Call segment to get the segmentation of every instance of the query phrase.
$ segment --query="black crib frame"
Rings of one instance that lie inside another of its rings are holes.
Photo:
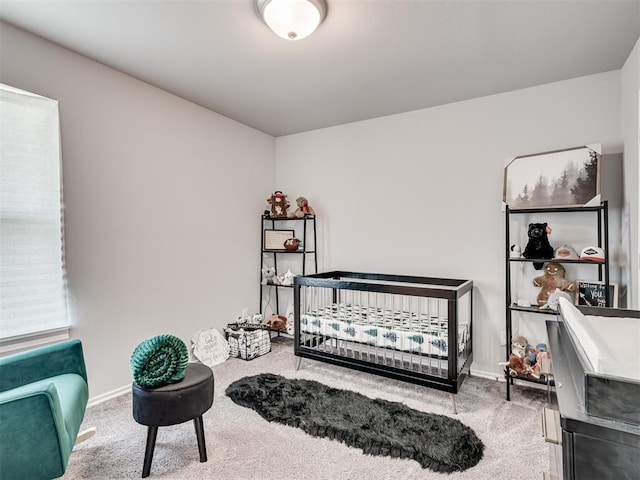
[[[461,280],[399,275],[379,274],[339,271],[334,271],[311,275],[294,277],[294,320],[295,324],[294,343],[294,352],[297,357],[311,359],[432,388],[455,394],[459,391],[464,379],[468,374],[473,359],[472,344],[473,302],[473,282],[469,280]],[[458,364],[458,352],[456,347],[452,355],[450,347],[447,359],[447,376],[443,377],[393,366],[369,362],[356,358],[348,357],[316,349],[316,342],[303,342],[300,328],[301,306],[301,288],[307,286],[333,289],[333,300],[336,301],[338,290],[355,290],[413,296],[443,298],[447,300],[448,320],[448,345],[457,345],[458,323],[458,300],[466,294],[470,295],[468,354],[462,365]],[[393,282],[393,284],[385,283],[367,283],[366,280],[381,282]],[[350,281],[355,278],[360,281]]]

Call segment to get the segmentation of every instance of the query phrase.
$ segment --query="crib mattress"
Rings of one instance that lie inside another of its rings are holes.
[[[397,350],[446,358],[449,350],[448,339],[448,319],[434,315],[347,304],[331,304],[300,315],[300,328],[301,332]],[[468,339],[469,332],[468,325],[458,325],[458,353],[463,352]]]

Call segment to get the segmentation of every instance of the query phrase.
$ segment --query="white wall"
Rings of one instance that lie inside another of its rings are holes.
[[[198,329],[223,326],[237,317],[242,307],[257,306],[258,253],[260,243],[259,216],[274,182],[274,142],[273,138],[3,23],[0,27],[0,82],[59,100],[61,125],[64,184],[66,251],[72,320],[72,336],[83,340],[92,398],[131,383],[129,359],[134,347],[145,338],[162,333],[173,333],[187,342]]]
[[[620,70],[597,75],[396,115],[283,137],[276,138],[277,187],[293,196],[305,194],[318,214],[321,270],[337,269],[469,279],[475,282],[474,371],[499,374],[498,362],[503,360],[504,348],[499,345],[499,335],[504,329],[504,217],[501,209],[504,161],[513,156],[593,143],[602,143],[605,154],[622,150],[620,127]]]
[[[138,341],[158,333],[174,333],[187,341],[196,330],[210,326],[220,328],[243,307],[255,308],[258,294],[259,216],[269,192],[278,187],[292,198],[305,194],[318,213],[320,271],[336,268],[474,279],[475,287],[475,371],[496,372],[505,352],[499,345],[499,332],[504,330],[504,219],[500,208],[503,164],[511,156],[589,143],[602,143],[605,153],[622,151],[621,108],[625,143],[625,196],[636,212],[631,214],[637,247],[637,159],[638,45],[622,70],[494,96],[275,139],[0,22],[0,82],[60,100],[65,184],[67,262],[73,321],[72,335],[85,343],[92,398],[130,383],[129,356]],[[626,111],[628,97],[636,107]],[[635,282],[638,286],[636,249]],[[625,105],[621,107],[620,84]]]
[[[632,51],[621,71],[622,111],[622,132],[624,140],[624,173],[625,215],[628,219],[623,225],[623,242],[627,247],[629,262],[629,270],[627,274],[630,285],[635,286],[630,292],[631,300],[630,305],[635,309],[640,308],[640,285],[638,281],[640,242],[638,231],[640,211],[638,189],[640,179],[639,162],[639,101],[640,79],[640,39]]]

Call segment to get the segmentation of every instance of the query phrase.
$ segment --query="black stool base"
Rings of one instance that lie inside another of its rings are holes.
[[[202,364],[190,363],[185,370],[185,378],[179,382],[152,389],[146,389],[134,384],[132,389],[133,399],[133,416],[138,423],[148,426],[146,447],[142,474],[142,478],[148,477],[150,473],[157,435],[158,427],[179,424],[193,419],[197,439],[200,462],[207,462],[207,456],[203,420],[202,415],[211,407],[213,400],[214,379],[210,368]]]
[[[147,439],[143,467],[142,478],[147,478],[150,474],[151,465],[153,457],[158,428],[157,426],[148,426]]]
[[[149,476],[154,452],[158,429],[158,426],[148,426],[147,439],[143,467],[142,478],[145,478]],[[198,416],[194,420],[196,434],[199,453],[199,458],[200,462],[206,462],[207,460],[206,446],[204,432],[202,416]]]

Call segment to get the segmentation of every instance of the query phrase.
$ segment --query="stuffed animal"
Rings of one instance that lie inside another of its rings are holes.
[[[531,350],[531,345],[529,345],[528,341],[525,337],[521,336],[517,336],[512,339],[511,348],[511,353],[520,357],[523,358],[528,355]]]
[[[521,336],[517,336],[512,339],[512,351],[507,362],[502,362],[498,365],[505,366],[505,374],[513,377],[520,376],[539,378],[539,367],[535,367],[535,361],[538,350],[530,345],[525,337]],[[531,356],[533,354],[534,361],[532,365]],[[539,344],[540,346],[545,344]],[[546,344],[545,349],[546,352]]]
[[[561,264],[556,262],[548,262],[544,268],[544,274],[533,279],[533,284],[541,289],[537,297],[537,302],[540,307],[547,305],[549,300],[549,295],[558,289],[562,291],[570,291],[572,292],[576,290],[576,286],[564,278],[565,270]]]
[[[295,276],[295,274],[289,269],[284,275],[284,276],[281,282],[281,285],[285,286],[289,286],[293,285],[293,280]]]
[[[298,218],[301,218],[307,215],[314,215],[315,213],[312,207],[308,203],[307,199],[304,197],[298,197],[296,200],[297,208],[293,215]]]
[[[274,282],[274,279],[276,275],[276,270],[272,267],[266,267],[261,270],[262,272],[262,284],[265,285],[269,284]]]
[[[273,314],[266,323],[269,328],[273,330],[286,330],[287,324],[287,319],[285,316]]]
[[[565,291],[557,289],[553,292],[549,293],[548,299],[546,304],[539,308],[547,308],[552,310],[557,311],[559,307],[559,298],[565,298],[573,304],[573,299],[571,295]]]
[[[282,285],[284,281],[285,277],[285,274],[283,273],[278,273],[273,279],[273,283],[276,285]]]
[[[552,259],[554,255],[554,248],[549,244],[548,236],[551,232],[551,229],[547,223],[530,223],[528,227],[528,242],[523,253],[524,258],[531,259]],[[543,266],[543,263],[536,262],[532,264],[536,270],[540,270]]]
[[[276,191],[266,200],[270,205],[270,216],[277,218],[284,217],[288,217],[287,210],[290,206],[290,203],[286,199],[286,195],[280,191]]]
[[[507,362],[501,362],[500,365],[505,367],[505,374],[514,377],[518,376],[535,377],[533,370],[524,363],[524,359],[514,354],[511,354]]]

